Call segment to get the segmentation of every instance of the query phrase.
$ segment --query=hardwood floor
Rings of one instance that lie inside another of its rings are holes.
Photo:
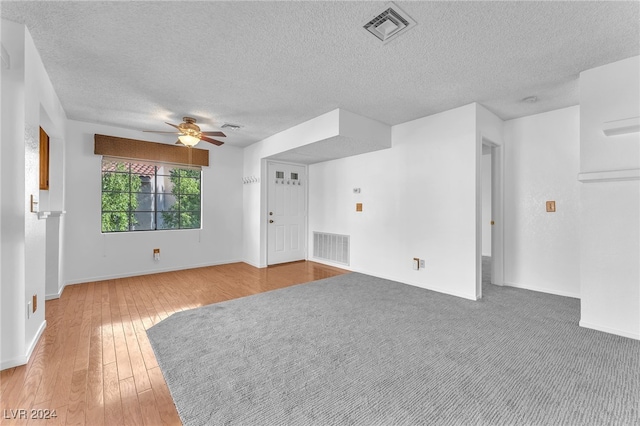
[[[45,302],[47,327],[27,365],[0,371],[0,424],[28,424],[147,425],[180,424],[180,420],[144,330],[175,312],[341,274],[348,271],[312,262],[296,262],[259,269],[240,263],[67,286],[60,299]],[[55,410],[56,417],[45,419],[32,418],[49,416]]]

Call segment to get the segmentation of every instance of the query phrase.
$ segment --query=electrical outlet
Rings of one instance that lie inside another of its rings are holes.
[[[425,268],[425,261],[424,259],[420,259],[419,264],[420,268],[423,269]]]
[[[153,255],[154,261],[159,261],[160,259],[160,250],[159,248],[155,248],[154,250],[153,248]]]

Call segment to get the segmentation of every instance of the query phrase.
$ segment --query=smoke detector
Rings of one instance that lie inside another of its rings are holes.
[[[375,36],[385,44],[394,39],[399,35],[404,33],[411,28],[416,25],[416,22],[400,8],[392,2],[386,4],[383,10],[365,24],[363,28]]]

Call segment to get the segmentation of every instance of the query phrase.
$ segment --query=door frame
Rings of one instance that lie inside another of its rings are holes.
[[[308,244],[308,231],[309,211],[308,207],[309,193],[309,174],[308,165],[290,162],[274,160],[265,157],[262,163],[263,164],[262,183],[261,187],[264,203],[262,203],[261,220],[262,237],[265,260],[265,265],[270,267],[269,258],[268,224],[269,216],[269,164],[280,164],[303,167],[306,179],[304,184],[305,186],[304,204],[306,213],[304,219],[305,228],[303,244],[304,246],[304,259],[308,260],[309,255]]]
[[[496,143],[480,134],[480,143],[478,149],[476,198],[477,202],[476,215],[476,263],[477,267],[476,286],[476,299],[480,299],[482,295],[482,145],[491,147],[491,155],[492,173],[491,177],[492,201],[492,219],[495,224],[491,227],[492,253],[492,262],[491,283],[497,285],[504,286],[504,233],[505,229],[504,222],[504,146]]]

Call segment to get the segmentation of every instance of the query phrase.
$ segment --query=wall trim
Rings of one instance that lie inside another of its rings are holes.
[[[640,169],[630,169],[626,170],[617,170],[593,172],[578,173],[578,180],[583,183],[606,182],[617,181],[640,180]]]
[[[248,263],[241,260],[229,260],[217,262],[206,263],[181,267],[166,268],[132,272],[119,274],[109,275],[90,277],[67,281],[65,285],[71,285],[82,284],[91,282],[130,277],[155,274],[167,272],[194,269],[205,267],[222,265],[236,263]]]
[[[45,294],[45,300],[50,300],[59,299],[61,296],[63,292],[66,285],[64,284],[58,289],[60,290],[56,293],[50,294]]]
[[[7,360],[0,361],[0,370],[3,370],[27,364],[29,361],[37,344],[45,329],[47,324],[45,319],[41,324],[36,334],[30,344],[24,356],[19,357]]]
[[[590,323],[580,320],[579,322],[579,326],[585,328],[616,335],[636,340],[640,340],[640,333],[633,333],[613,328],[598,325]]]
[[[426,285],[423,283],[415,281],[405,281],[392,277],[392,276],[375,274],[341,264],[329,262],[315,258],[309,258],[306,260],[318,263],[323,264],[345,270],[371,276],[396,282],[403,284],[415,286],[423,289],[469,300],[476,301],[478,300],[475,295],[468,295],[466,294],[448,291],[446,289],[439,287]]]
[[[9,360],[3,361],[0,362],[0,371],[3,370],[23,365],[27,364],[28,359],[27,361],[26,357],[22,356],[23,357],[14,358]]]
[[[504,282],[504,286],[507,286],[526,290],[533,291],[555,295],[564,297],[568,297],[578,299],[580,299],[580,294],[571,292],[561,291],[551,289],[533,285],[521,284],[514,283],[508,282]]]

